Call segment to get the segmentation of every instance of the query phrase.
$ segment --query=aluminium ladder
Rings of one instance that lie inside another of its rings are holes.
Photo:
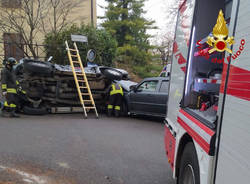
[[[85,117],[86,119],[87,117],[87,110],[89,110],[93,109],[95,112],[97,118],[98,118],[98,114],[93,97],[89,85],[84,69],[79,52],[79,51],[75,42],[74,43],[74,49],[70,49],[67,41],[65,41],[66,47],[67,52],[70,63],[72,70],[76,86],[81,105],[82,105]],[[82,72],[76,72],[76,67],[80,67],[81,71]]]

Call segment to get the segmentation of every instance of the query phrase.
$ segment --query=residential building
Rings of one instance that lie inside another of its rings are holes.
[[[97,18],[96,13],[96,0],[78,0],[80,2],[76,4],[70,4],[77,0],[54,0],[55,4],[57,2],[69,3],[72,7],[69,6],[61,8],[59,5],[55,12],[51,5],[51,7],[46,7],[45,0],[29,0],[35,2],[33,10],[33,17],[39,19],[38,24],[33,19],[34,26],[36,29],[33,34],[33,42],[35,49],[33,49],[39,56],[44,54],[42,50],[41,50],[44,38],[46,33],[49,32],[54,25],[54,20],[58,20],[57,25],[59,28],[63,22],[65,17],[67,23],[74,24],[80,24],[80,23],[96,25]],[[24,16],[27,16],[27,13],[22,13],[25,2],[21,0],[0,0],[0,20],[4,20],[0,22],[0,65],[3,59],[3,58],[14,57],[18,59],[25,57],[28,53],[32,56],[30,52],[29,46],[23,42],[21,31],[17,29],[17,26],[11,24],[10,22],[16,22],[20,25],[24,27],[23,32],[29,33],[31,27],[27,22],[18,22],[20,17],[20,21],[23,21]],[[58,14],[56,19],[54,19],[55,13],[59,13]],[[42,25],[41,23],[41,17],[44,18]],[[50,0],[49,0],[47,5],[49,5]],[[70,13],[66,14],[68,10]]]

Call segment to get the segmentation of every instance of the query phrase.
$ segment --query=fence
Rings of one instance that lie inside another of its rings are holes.
[[[11,42],[0,42],[0,62],[1,64],[4,58],[13,57],[17,59],[18,60],[25,57],[30,58],[38,59],[43,60],[46,58],[46,49],[45,45],[35,44],[29,44],[31,45],[26,44]],[[32,55],[31,49],[32,47],[33,53]]]
[[[64,43],[63,45],[54,45],[34,44],[26,44],[11,42],[1,42],[0,40],[0,67],[2,67],[2,63],[5,58],[12,57],[16,58],[18,60],[25,58],[37,59],[38,60],[45,61],[48,57],[53,56],[54,59],[52,61],[59,64],[65,65],[69,64],[69,63]],[[82,59],[86,57],[87,48],[79,48],[80,56],[81,54]]]
[[[53,53],[57,53],[55,52],[50,52],[50,49],[55,49],[59,51],[64,52],[65,50],[65,54],[60,54],[62,55],[61,59],[59,56],[59,59],[61,64],[65,64],[68,63],[67,57],[65,57],[66,55],[65,45],[57,45],[51,46],[40,44],[26,44],[11,42],[0,42],[0,67],[2,67],[2,63],[5,58],[13,57],[19,60],[23,58],[28,58],[40,60],[44,61],[45,60],[51,55],[48,54]],[[57,58],[58,60],[58,55]]]

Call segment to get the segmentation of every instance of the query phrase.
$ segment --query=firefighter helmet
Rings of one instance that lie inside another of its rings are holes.
[[[17,64],[17,62],[15,58],[11,57],[9,58],[5,61],[5,65],[9,65],[13,66],[13,65]]]

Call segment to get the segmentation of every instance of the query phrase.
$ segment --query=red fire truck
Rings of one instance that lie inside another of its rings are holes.
[[[250,169],[250,52],[250,48],[249,44],[250,38],[250,0],[181,0],[179,7],[171,68],[168,107],[167,115],[165,119],[165,147],[168,160],[173,171],[173,177],[176,178],[178,184],[222,184],[249,183]],[[216,51],[208,54],[207,52],[211,49],[211,45],[219,49],[229,48],[224,52]],[[223,39],[215,36],[215,27],[224,35]],[[217,18],[221,9],[223,13],[224,20]],[[208,44],[208,36],[213,37],[212,43]],[[234,44],[230,46],[229,41],[234,36]],[[227,51],[232,50],[232,55]],[[223,21],[227,22],[223,26]]]

